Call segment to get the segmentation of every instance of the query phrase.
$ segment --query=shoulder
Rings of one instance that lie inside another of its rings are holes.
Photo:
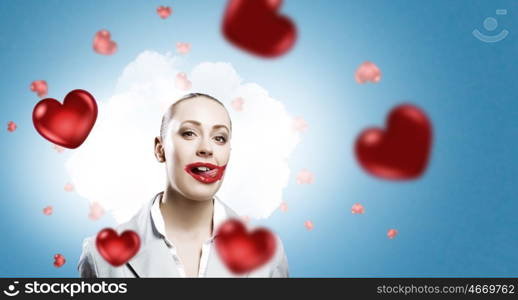
[[[131,274],[126,270],[126,266],[115,267],[111,265],[102,257],[97,248],[96,243],[96,236],[92,236],[84,239],[82,243],[82,251],[77,268],[81,278],[92,278],[115,277],[127,277]],[[126,230],[133,228],[130,223],[125,223],[113,229],[119,234],[120,234]]]
[[[80,274],[80,277],[85,278],[94,278],[99,277],[99,273],[96,260],[94,257],[94,249],[92,249],[93,245],[92,240],[92,236],[83,240],[82,247],[82,252],[79,261],[78,266],[78,270]]]
[[[276,250],[274,256],[272,260],[273,262],[272,266],[271,275],[270,277],[289,277],[288,266],[288,261],[283,242],[282,241],[278,235],[275,235],[276,241]]]
[[[96,236],[92,236],[84,239],[82,243],[82,253],[77,267],[81,277],[91,278],[94,277],[116,277],[113,275],[120,275],[116,272],[121,272],[123,267],[114,267],[107,263],[97,250],[96,243]],[[113,229],[119,234],[127,230],[132,230],[138,233],[142,244],[145,243],[149,235],[148,231],[151,230],[149,224],[149,217],[151,201],[145,205],[128,221],[117,226]]]

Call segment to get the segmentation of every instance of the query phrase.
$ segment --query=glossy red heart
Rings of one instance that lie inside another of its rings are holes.
[[[289,18],[278,13],[283,0],[230,0],[227,6],[222,25],[222,31],[225,38],[236,46],[244,50],[256,55],[270,58],[279,56],[291,49],[295,42],[297,33],[295,24]]]
[[[94,125],[96,120],[98,111],[96,102],[94,98],[91,94],[84,90],[77,89],[70,92],[66,95],[62,105],[57,100],[50,98],[44,99],[37,103],[33,111],[33,123],[38,133],[51,142],[60,146],[73,149],[79,147],[86,139]]]
[[[363,131],[357,139],[355,148],[356,156],[361,166],[368,172],[373,175],[384,179],[397,180],[403,180],[414,179],[420,176],[426,168],[428,161],[432,143],[432,126],[425,113],[415,106],[406,104],[395,107],[390,113],[387,120],[387,129],[384,131],[378,128],[370,128]]]
[[[137,233],[131,230],[124,231],[119,237],[116,231],[110,228],[106,228],[97,233],[96,246],[99,252],[107,262],[114,266],[121,266],[131,259],[138,251],[140,247],[140,238]]]
[[[259,267],[269,261],[274,254],[276,247],[276,241],[274,236],[271,232],[264,228],[259,228],[249,233],[246,230],[245,226],[237,219],[229,219],[219,227],[215,240],[216,249],[220,257],[226,265],[228,269],[237,274],[243,274]]]

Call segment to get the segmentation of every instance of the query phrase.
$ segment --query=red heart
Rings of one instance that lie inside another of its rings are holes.
[[[277,12],[282,4],[282,0],[229,0],[223,22],[222,31],[227,40],[243,50],[248,51],[256,55],[264,57],[275,57],[283,54],[289,50],[294,45],[296,38],[296,27],[292,21],[285,16],[281,15]]]
[[[44,99],[37,103],[33,111],[33,123],[38,133],[51,142],[60,146],[73,149],[79,147],[85,140],[93,127],[97,117],[97,105],[95,99],[91,94],[84,90],[77,89],[68,93],[63,101],[63,105],[56,100],[51,98]]]
[[[263,228],[259,228],[250,233],[247,233],[244,225],[238,219],[230,219],[221,225],[215,239],[216,248],[220,257],[231,271],[237,274],[241,274],[252,270],[266,263],[274,254],[276,246],[275,238],[271,232]]]
[[[117,49],[117,43],[112,40],[111,39],[111,35],[109,31],[104,29],[97,32],[94,38],[93,44],[93,48],[97,53],[105,55],[111,55],[115,53]]]
[[[168,18],[171,14],[172,13],[172,9],[170,7],[166,6],[161,6],[157,8],[157,12],[160,17],[160,18],[164,19]]]
[[[376,128],[365,129],[359,136],[356,142],[356,156],[359,162],[364,169],[371,174],[385,179],[398,180],[402,180],[413,179],[420,176],[424,171],[427,165],[432,141],[432,131],[431,124],[424,112],[414,106],[406,104],[395,107],[390,113],[387,120],[388,127],[386,131]]]
[[[54,266],[58,268],[62,267],[66,262],[66,260],[63,255],[59,254],[56,254],[54,257]]]
[[[124,231],[119,237],[116,231],[110,228],[105,228],[97,234],[96,242],[96,246],[99,252],[107,262],[116,267],[124,264],[134,256],[138,251],[140,247],[140,239],[137,233],[131,230]]]

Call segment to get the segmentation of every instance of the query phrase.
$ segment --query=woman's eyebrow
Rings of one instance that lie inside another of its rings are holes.
[[[193,120],[187,120],[181,123],[182,126],[185,123],[191,123],[197,126],[200,126],[200,128],[202,124],[200,122]],[[226,125],[218,124],[213,126],[213,129],[224,128],[228,131],[230,131]]]
[[[229,132],[229,130],[227,126],[225,125],[215,125],[214,124],[213,129],[224,128]]]
[[[201,123],[197,121],[193,120],[187,120],[185,121],[184,121],[180,124],[183,125],[185,123],[193,123],[194,125],[201,126]]]

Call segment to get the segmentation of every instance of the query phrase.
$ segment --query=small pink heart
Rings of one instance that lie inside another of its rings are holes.
[[[191,47],[192,46],[188,43],[182,42],[178,42],[176,45],[176,49],[178,53],[182,54],[186,54],[190,51]]]
[[[63,255],[59,254],[56,254],[54,257],[54,266],[58,268],[62,267],[65,263],[66,261]]]
[[[92,220],[97,220],[101,218],[104,214],[104,210],[102,206],[98,203],[97,202],[93,202],[90,206],[89,218]]]
[[[242,97],[236,97],[231,103],[232,107],[237,111],[241,111],[243,110],[244,100]]]
[[[304,222],[304,227],[305,225],[306,229],[310,231],[311,230],[313,230],[314,226],[313,222],[309,220],[308,220]]]
[[[283,212],[287,212],[288,210],[288,206],[286,202],[282,202],[280,206],[280,210]]]
[[[15,122],[11,121],[8,122],[7,130],[10,132],[14,132],[17,128],[17,126]]]
[[[46,81],[42,80],[37,80],[32,82],[30,87],[31,91],[36,92],[38,96],[38,97],[42,98],[46,96],[48,92],[48,87]]]
[[[300,132],[304,132],[308,129],[308,125],[306,121],[301,117],[295,117],[293,120],[293,130]]]
[[[381,72],[379,68],[373,63],[368,61],[366,61],[359,66],[355,74],[355,78],[357,82],[361,84],[365,83],[369,81],[373,83],[377,83],[380,81],[381,77]]]
[[[53,208],[52,206],[48,206],[43,209],[43,213],[48,216],[52,214],[53,212]]]
[[[189,90],[191,87],[192,86],[191,81],[189,81],[186,74],[182,72],[181,72],[176,75],[176,77],[175,84],[178,89],[185,90]]]
[[[354,214],[364,214],[364,207],[359,203],[355,203],[352,207],[351,211],[353,215]]]
[[[97,32],[94,38],[93,44],[93,48],[97,53],[105,55],[110,55],[115,53],[117,49],[117,43],[111,40],[111,35],[109,31],[104,29]]]
[[[67,192],[70,192],[74,190],[74,186],[70,183],[68,183],[64,186],[64,190]]]
[[[296,181],[299,184],[312,184],[314,181],[314,177],[313,173],[305,169],[303,169],[297,174]]]
[[[170,7],[166,6],[161,6],[157,8],[157,12],[160,17],[160,18],[164,19],[168,18],[171,14],[172,13],[172,9]]]
[[[390,239],[394,239],[395,237],[398,233],[399,232],[395,229],[389,229],[387,233],[387,237]]]

